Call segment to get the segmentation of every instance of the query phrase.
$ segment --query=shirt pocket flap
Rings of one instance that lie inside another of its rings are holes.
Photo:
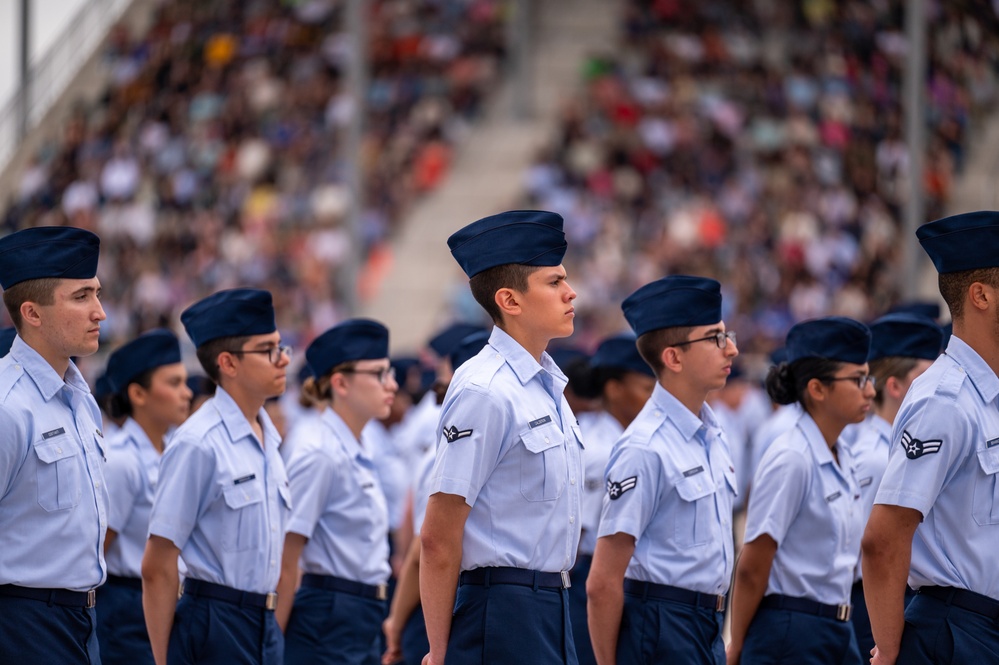
[[[977,453],[980,466],[985,474],[990,475],[996,474],[999,470],[999,446],[980,450]]]
[[[224,488],[224,493],[225,501],[228,507],[234,509],[240,509],[253,504],[263,501],[263,492],[262,483],[251,481],[239,485],[235,485]]]
[[[676,486],[678,495],[685,501],[692,502],[710,495],[714,493],[715,489],[707,472],[702,472],[695,475],[684,478],[678,482]]]
[[[579,425],[572,425],[571,429],[580,448],[585,449],[585,446],[581,429]]]
[[[37,456],[43,462],[49,464],[71,457],[77,454],[77,450],[69,439],[65,437],[59,440],[39,442],[33,446]]]
[[[291,493],[289,488],[283,485],[278,485],[278,492],[281,499],[284,504],[288,509],[292,508],[292,504]]]
[[[521,433],[520,437],[528,451],[536,454],[562,444],[563,440],[563,436],[558,430],[550,426],[545,428],[531,429]]]

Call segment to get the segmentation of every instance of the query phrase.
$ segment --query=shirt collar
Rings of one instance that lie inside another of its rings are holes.
[[[657,382],[653,390],[652,401],[674,425],[685,440],[691,440],[706,423],[702,419],[695,415],[674,396]],[[714,415],[706,406],[702,406],[701,415],[708,414],[714,424]]]
[[[977,352],[965,342],[953,334],[946,350],[946,355],[952,358],[965,372],[971,380],[984,402],[989,403],[993,401],[999,393],[999,378]]]
[[[874,429],[881,437],[890,442],[892,429],[892,424],[882,417],[876,414],[871,414],[871,424]]]
[[[327,407],[322,414],[322,420],[332,429],[334,434],[351,456],[357,458],[370,459],[368,452],[361,444],[343,420],[331,407]]]
[[[568,381],[565,375],[557,365],[545,351],[542,355],[540,363],[531,356],[523,346],[498,326],[494,326],[488,342],[506,361],[522,384],[525,385],[539,373],[543,370],[550,374],[557,391],[562,393]]]
[[[9,354],[16,363],[21,365],[27,375],[32,378],[40,392],[47,402],[51,400],[66,384],[86,394],[90,394],[90,388],[73,362],[69,362],[68,368],[64,379],[58,375],[54,368],[34,349],[21,339],[19,335],[14,338]]]
[[[251,425],[233,399],[222,387],[218,385],[213,401],[215,407],[229,435],[231,441],[235,442],[248,437],[256,441],[257,439]],[[280,444],[281,439],[267,414],[262,407],[258,412],[257,416],[261,425],[264,436],[264,440],[268,446],[273,446],[275,450]]]
[[[820,465],[835,462],[832,453],[816,423],[807,411],[803,411],[796,424],[801,430],[814,457]]]
[[[139,452],[141,459],[145,462],[155,459],[157,464],[160,456],[143,428],[132,417],[128,417],[123,425],[121,429],[126,434],[126,439],[133,443]]]

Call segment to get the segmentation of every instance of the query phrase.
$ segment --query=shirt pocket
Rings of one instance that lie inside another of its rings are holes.
[[[57,437],[37,442],[32,446],[39,461],[37,468],[37,499],[40,506],[47,512],[70,509],[78,505],[81,494],[81,472],[82,456],[79,448],[69,435],[63,434]]]
[[[563,436],[554,426],[540,429],[531,429],[521,433],[520,437],[526,451],[521,457],[521,469],[520,478],[522,495],[529,501],[553,501],[560,497],[565,488],[568,466]]]
[[[675,537],[679,547],[701,546],[709,542],[712,532],[712,522],[715,518],[714,495],[716,491],[711,478],[706,471],[684,478],[677,483],[676,488],[680,500],[674,521]]]
[[[976,476],[973,503],[973,516],[977,524],[982,526],[999,524],[999,494],[997,484],[997,474],[999,474],[999,446],[991,448],[987,448],[977,451],[978,462],[985,476]]]
[[[262,480],[257,479],[224,488],[225,513],[222,534],[222,546],[225,551],[238,552],[261,548],[262,544],[265,518],[264,489]]]

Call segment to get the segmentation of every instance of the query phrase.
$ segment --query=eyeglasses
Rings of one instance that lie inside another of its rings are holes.
[[[839,377],[826,377],[819,379],[824,382],[845,381],[849,381],[855,383],[860,390],[864,390],[869,383],[872,387],[876,387],[876,377],[869,374],[859,376]]]
[[[396,372],[394,367],[390,366],[382,369],[367,369],[347,368],[338,371],[342,373],[367,374],[376,377],[380,384],[387,385],[390,381],[394,381],[396,377]]]
[[[290,360],[293,354],[293,350],[292,346],[282,345],[259,350],[239,350],[229,351],[229,353],[236,354],[267,354],[268,359],[272,364],[277,365],[284,354]]]
[[[737,336],[735,331],[726,331],[717,333],[697,339],[686,341],[671,345],[675,347],[679,347],[695,343],[696,342],[713,340],[719,349],[725,349],[729,340],[735,345],[737,345],[736,336]]]

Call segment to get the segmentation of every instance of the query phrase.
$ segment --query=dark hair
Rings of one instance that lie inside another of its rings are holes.
[[[528,277],[540,267],[517,264],[504,264],[486,270],[470,278],[469,284],[473,297],[488,314],[494,323],[502,324],[502,314],[495,300],[495,293],[502,288],[510,288],[524,293],[528,288]]]
[[[59,283],[60,278],[37,278],[23,281],[13,285],[3,291],[3,300],[14,327],[20,332],[22,324],[22,317],[20,311],[21,305],[26,302],[32,302],[46,306],[54,304],[54,292]]]
[[[241,350],[251,336],[244,335],[223,337],[207,341],[196,349],[196,355],[202,367],[210,379],[217,384],[221,381],[218,366],[218,357],[221,353]]]
[[[804,397],[809,381],[813,379],[824,379],[833,375],[844,363],[826,358],[808,357],[799,359],[790,363],[785,362],[770,367],[765,382],[767,393],[774,402],[781,405],[791,404],[797,402],[804,404]]]
[[[319,402],[324,401],[332,402],[333,398],[331,387],[331,378],[333,374],[353,369],[356,365],[356,361],[347,361],[332,368],[320,377],[311,376],[306,378],[301,389],[301,394],[314,405]]]
[[[592,368],[585,361],[582,368],[574,378],[566,371],[575,394],[586,399],[594,399],[602,397],[605,386],[610,380],[622,381],[632,370],[615,367],[602,367]]]
[[[152,384],[152,377],[154,373],[160,367],[155,367],[146,370],[130,380],[123,389],[116,393],[111,394],[107,399],[107,406],[106,411],[113,418],[121,418],[133,416],[134,409],[128,396],[128,386],[134,383],[139,385],[144,389],[149,390]]]
[[[999,289],[999,267],[985,268],[938,274],[938,285],[940,292],[950,311],[952,319],[957,319],[963,316],[964,300],[969,287],[977,281]]]
[[[875,377],[876,394],[874,400],[875,404],[882,405],[884,400],[884,385],[888,378],[893,377],[901,379],[914,369],[919,362],[917,358],[898,356],[888,356],[869,361],[870,374]]]
[[[666,348],[674,346],[687,340],[693,330],[693,326],[678,326],[653,330],[643,334],[637,338],[636,343],[638,351],[647,364],[651,367],[656,375],[660,375],[664,368],[662,360],[662,353]]]

